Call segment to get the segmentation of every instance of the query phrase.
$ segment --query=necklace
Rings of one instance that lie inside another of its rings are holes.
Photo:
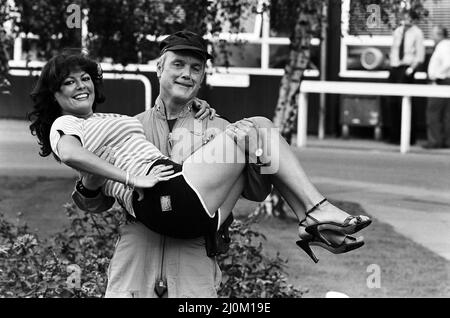
[[[168,119],[166,106],[163,100],[161,99],[162,106],[164,109],[164,113],[166,121],[167,124],[169,129],[169,133],[167,137],[167,144],[168,152],[170,153],[173,147],[172,132],[175,123],[170,124]],[[173,121],[177,121],[180,115],[181,114],[186,111],[186,109],[190,112],[192,108],[192,103],[187,103],[189,104],[184,105],[181,110],[177,113],[175,118],[170,120]]]

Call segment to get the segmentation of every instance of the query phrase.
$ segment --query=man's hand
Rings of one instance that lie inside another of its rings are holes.
[[[199,109],[197,113],[195,114],[195,118],[199,119],[200,121],[208,117],[208,115],[210,120],[214,118],[216,114],[216,110],[215,109],[210,107],[210,105],[204,100],[200,100],[202,99],[195,98],[193,102],[193,105],[194,109]]]
[[[82,182],[85,187],[90,190],[95,190],[103,186],[106,181],[106,178],[100,176],[87,173],[82,173]],[[95,153],[97,156],[111,164],[115,164],[115,149],[108,147],[102,147],[96,152]]]
[[[225,132],[231,137],[238,143],[242,143],[244,142],[246,137],[251,137],[249,136],[255,137],[251,133],[252,130],[256,129],[255,125],[251,120],[247,119],[243,119],[241,120],[236,122],[228,125],[226,128]],[[254,138],[251,139],[254,141]]]

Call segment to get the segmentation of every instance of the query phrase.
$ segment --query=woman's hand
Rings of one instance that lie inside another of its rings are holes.
[[[169,180],[169,176],[173,174],[175,170],[169,170],[174,167],[171,165],[157,165],[152,168],[148,175],[144,176],[136,176],[132,182],[135,188],[150,188],[154,186],[161,181],[165,181]]]
[[[213,119],[216,115],[216,111],[213,107],[212,109],[209,104],[204,100],[198,99],[200,98],[195,98],[193,102],[193,105],[195,109],[199,109],[197,113],[195,114],[195,118],[202,120],[209,116],[209,119]]]

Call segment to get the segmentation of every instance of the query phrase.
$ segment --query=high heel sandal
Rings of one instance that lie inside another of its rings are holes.
[[[372,220],[370,219],[364,221],[361,216],[349,216],[341,223],[333,221],[327,221],[321,222],[309,215],[324,203],[329,201],[325,198],[309,210],[306,213],[306,218],[311,218],[316,223],[305,228],[306,232],[313,234],[312,232],[319,233],[324,230],[330,230],[343,233],[344,234],[353,234],[363,229],[371,224]],[[351,224],[353,220],[357,220]]]
[[[346,234],[352,234],[362,229],[370,224],[372,220],[364,221],[359,217],[349,216],[341,223],[335,222],[333,221],[321,222],[309,215],[328,200],[324,199],[323,200],[307,211],[305,219],[300,222],[299,227],[304,228],[304,232],[300,234],[300,240],[295,243],[308,254],[316,264],[319,261],[309,246],[314,245],[319,246],[335,254],[345,253],[360,247],[364,245],[363,237],[356,238]],[[315,221],[316,223],[312,225],[307,225],[305,224],[308,217]],[[355,224],[349,224],[355,218],[359,221]]]
[[[309,236],[301,238],[301,240],[295,241],[297,245],[309,255],[316,264],[319,260],[315,255],[310,246],[319,246],[335,254],[340,254],[345,253],[358,248],[364,245],[364,240],[362,236],[357,238],[337,232],[328,230],[325,230],[320,236],[316,236],[309,234]]]

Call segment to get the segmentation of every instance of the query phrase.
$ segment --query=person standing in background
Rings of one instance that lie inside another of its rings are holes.
[[[391,69],[390,71],[389,82],[394,83],[413,83],[414,79],[414,75],[417,69],[424,61],[425,57],[424,36],[422,30],[413,23],[418,19],[417,14],[412,11],[405,10],[401,14],[401,25],[394,30],[393,35],[393,42],[390,53],[390,63]],[[390,125],[389,143],[399,144],[400,140],[401,114],[401,97],[390,97],[386,121]],[[416,121],[414,111],[412,111],[411,126],[411,144],[414,144],[416,140],[415,131]]]
[[[439,148],[450,148],[450,99],[446,98],[429,98],[426,111],[427,125],[427,143],[422,146],[426,149]],[[428,78],[433,85],[450,85],[450,39],[448,39],[448,30],[442,26],[435,26],[432,31],[433,40],[435,41],[435,48],[428,65]]]

